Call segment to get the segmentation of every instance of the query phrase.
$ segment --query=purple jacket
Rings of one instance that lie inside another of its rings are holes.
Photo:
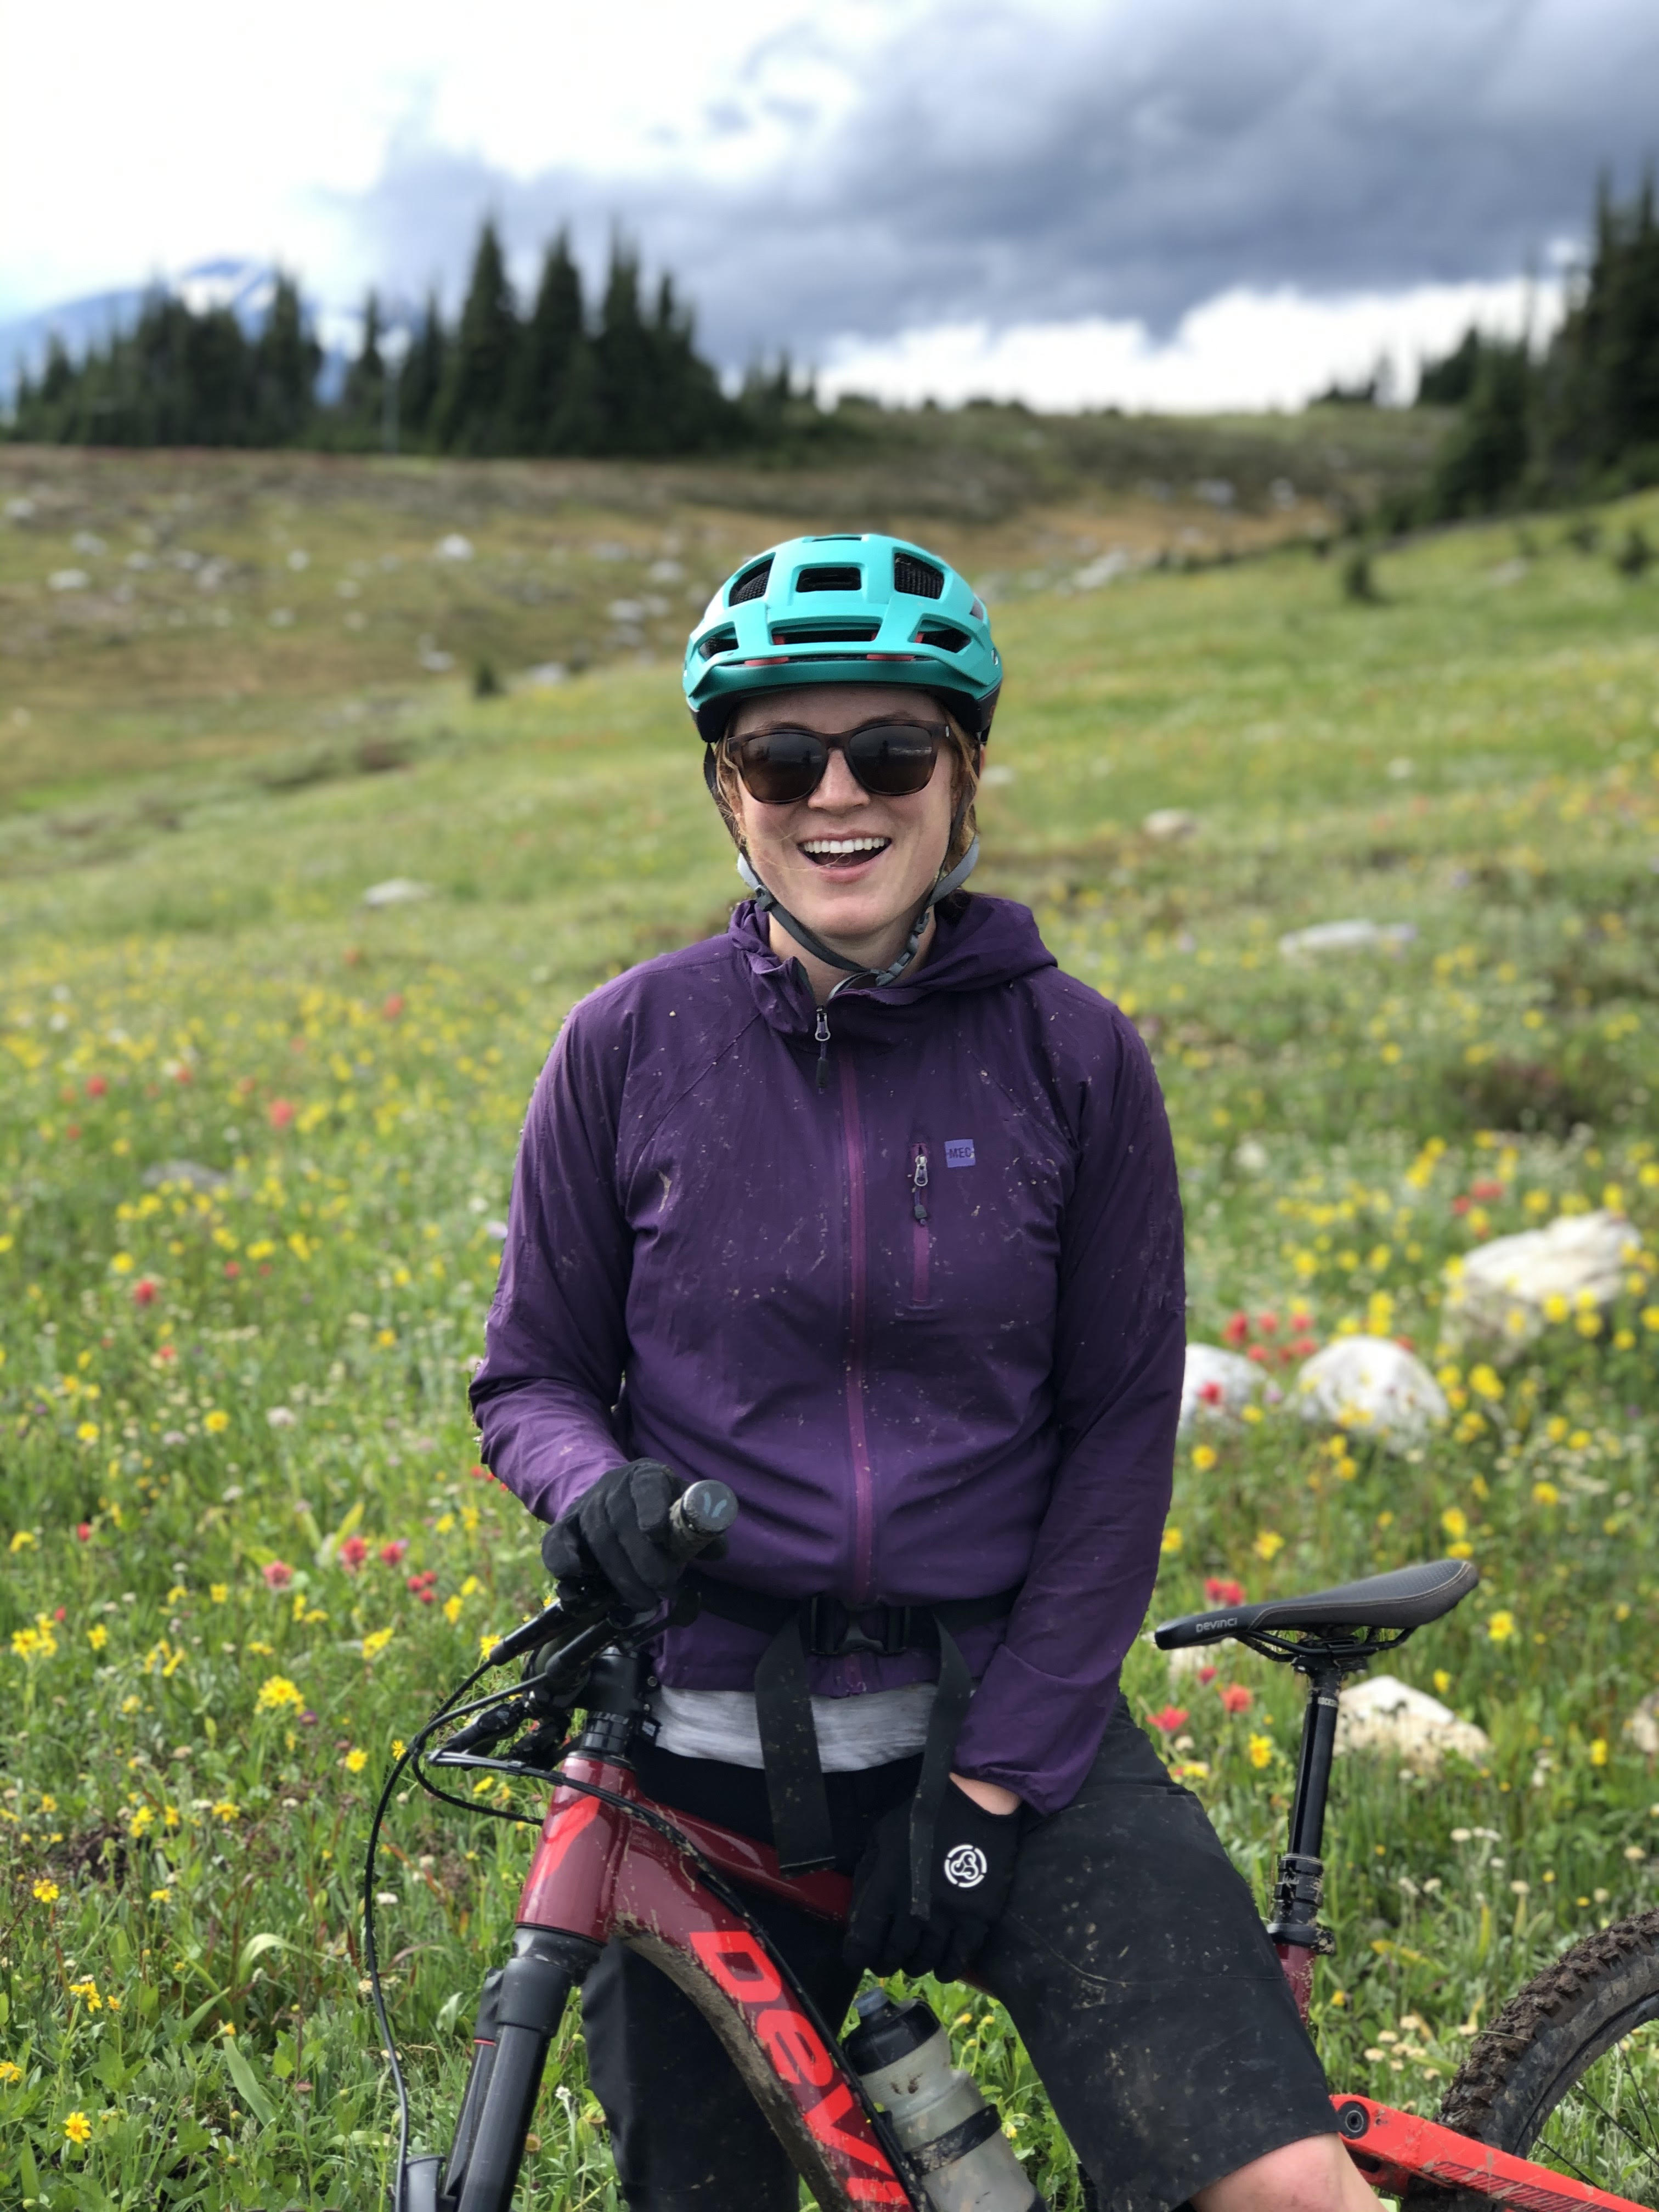
[[[534,1091],[519,1156],[501,1270],[472,1396],[487,1462],[538,1516],[558,1518],[604,1471],[638,1455],[732,1484],[742,1505],[720,1577],[781,1596],[833,1593],[852,1607],[977,1596],[1021,1585],[1012,1617],[958,1639],[981,1683],[957,1750],[958,1769],[1014,1790],[1044,1814],[1069,1802],[1093,1759],[1151,1594],[1170,1491],[1185,1343],[1182,1223],[1170,1137],[1149,1055],[1127,1017],[1057,967],[1024,907],[976,896],[939,929],[922,969],[885,991],[846,993],[833,1004],[826,1087],[817,1086],[813,997],[799,967],[776,957],[747,902],[726,934],[635,967],[574,1008]],[[663,1638],[660,1678],[686,1687],[748,1688],[766,1637],[708,1614]],[[843,1695],[931,1677],[930,1654],[813,1662],[816,1692]]]

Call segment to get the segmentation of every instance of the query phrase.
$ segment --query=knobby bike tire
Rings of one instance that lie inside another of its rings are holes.
[[[1659,1910],[1602,1929],[1575,1946],[1517,1992],[1475,2043],[1448,2090],[1438,2116],[1442,2124],[1515,2155],[1530,2158],[1646,2207],[1659,2208]],[[1402,2212],[1474,2212],[1489,2200],[1419,2184],[1402,2200]]]

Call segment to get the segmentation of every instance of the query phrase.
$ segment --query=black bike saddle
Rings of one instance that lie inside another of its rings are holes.
[[[1158,1648],[1168,1650],[1267,1632],[1411,1631],[1449,1613],[1478,1584],[1480,1571],[1470,1559],[1447,1559],[1411,1566],[1300,1596],[1269,1600],[1180,1617],[1160,1624],[1153,1633]]]

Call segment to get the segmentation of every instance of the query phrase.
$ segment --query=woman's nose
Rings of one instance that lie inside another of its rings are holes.
[[[852,775],[843,751],[837,746],[830,750],[824,775],[808,801],[810,805],[836,811],[867,803],[868,797]]]

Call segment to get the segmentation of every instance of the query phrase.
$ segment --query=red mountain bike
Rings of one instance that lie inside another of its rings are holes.
[[[645,1711],[643,1653],[661,1619],[605,1612],[598,1603],[557,1606],[501,1642],[420,1733],[388,1777],[371,1834],[365,1882],[365,1957],[402,2115],[392,2212],[509,2212],[549,2049],[570,1996],[613,1936],[657,1964],[708,2019],[819,2205],[832,2212],[891,2205],[924,2212],[1032,2212],[1043,2205],[970,2077],[952,2069],[946,2033],[921,1998],[896,2003],[872,1987],[858,1999],[859,2024],[842,2044],[747,1914],[743,1891],[772,1893],[831,1923],[845,1920],[851,1884],[832,1872],[785,1878],[771,1848],[642,1796],[629,1761],[630,1740]],[[1641,2033],[1659,2014],[1659,1911],[1594,1934],[1522,1989],[1474,2045],[1435,2122],[1352,2094],[1334,2097],[1337,2129],[1370,2185],[1415,2212],[1502,2203],[1540,2212],[1659,2206],[1659,2051]],[[408,2101],[380,1992],[374,1935],[374,1844],[397,1779],[410,1762],[426,1788],[448,1802],[477,1809],[436,1786],[429,1770],[462,1767],[558,1781],[520,1903],[512,1957],[484,1978],[469,2076],[447,2157],[410,2157]],[[1459,1603],[1478,1580],[1468,1561],[1414,1566],[1312,1595],[1187,1616],[1155,1632],[1165,1650],[1236,1638],[1306,1676],[1309,1692],[1295,1798],[1268,1929],[1305,2018],[1315,1959],[1331,1942],[1318,1923],[1324,1816],[1341,1680]],[[737,1503],[723,1484],[696,1483],[677,1505],[672,1540],[689,1559],[730,1524]],[[535,1655],[519,1685],[463,1703],[483,1674],[528,1650]]]

